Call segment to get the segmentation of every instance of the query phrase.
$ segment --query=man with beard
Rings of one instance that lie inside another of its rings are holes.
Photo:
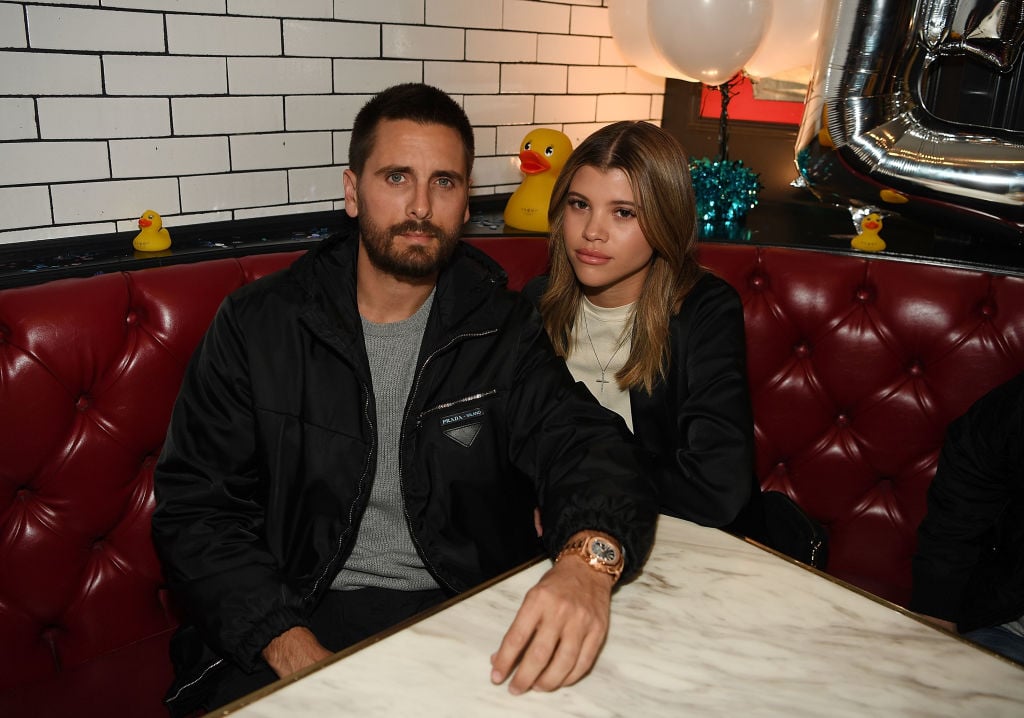
[[[509,691],[550,690],[576,682],[591,668],[607,633],[612,585],[638,571],[652,544],[656,508],[639,452],[622,423],[573,382],[528,302],[504,288],[505,274],[489,257],[458,240],[467,218],[473,131],[462,109],[439,89],[410,83],[386,90],[368,102],[355,119],[344,183],[346,213],[359,225],[326,241],[287,270],[236,290],[221,306],[186,373],[158,466],[153,534],[170,586],[188,616],[171,645],[177,678],[166,698],[173,715],[211,709],[291,673],[547,551],[557,562],[529,593],[491,661],[491,681],[509,681]],[[542,515],[543,540],[534,528],[534,509]]]

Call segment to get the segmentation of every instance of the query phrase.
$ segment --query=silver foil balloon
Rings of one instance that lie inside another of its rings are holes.
[[[929,52],[936,54],[949,54],[964,53],[976,56],[1001,70],[1008,70],[1013,64],[1021,49],[1021,42],[1024,37],[1024,3],[1001,0],[930,0],[923,3],[922,41]]]
[[[1024,34],[1024,0],[1001,2],[987,0],[825,0],[821,42],[796,147],[796,164],[808,187],[821,199],[841,205],[876,206],[934,223],[945,220],[982,235],[1024,238],[1024,133],[943,121],[929,112],[922,101],[922,85],[932,64],[944,55],[968,52],[991,66],[994,72],[1007,69],[1018,59]]]

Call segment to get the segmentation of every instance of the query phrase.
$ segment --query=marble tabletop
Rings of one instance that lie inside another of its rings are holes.
[[[489,682],[490,660],[524,595],[547,568],[547,561],[530,567],[356,652],[347,652],[297,681],[284,681],[226,707],[224,712],[244,718],[295,718],[299,716],[678,716],[1024,716],[1024,668],[924,623],[891,604],[876,600],[799,564],[723,532],[661,516],[655,548],[640,578],[617,589],[612,601],[612,622],[606,645],[593,671],[578,684],[552,693],[533,692],[518,697]]]

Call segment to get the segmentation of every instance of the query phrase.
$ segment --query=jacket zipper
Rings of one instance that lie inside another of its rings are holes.
[[[423,418],[432,413],[445,410],[458,405],[489,397],[497,394],[497,390],[492,389],[490,390],[440,404],[420,412],[417,418],[417,428],[421,425]]]
[[[819,553],[823,545],[823,541],[820,539],[815,539],[811,545],[810,564],[815,567],[818,567]]]
[[[819,532],[813,521],[812,522],[800,506],[786,494],[784,494],[798,509],[798,516],[809,532],[812,536],[810,544],[810,551],[809,562],[811,566],[817,567],[821,552],[824,547],[824,539],[815,535]]]
[[[183,685],[177,690],[173,696],[166,698],[164,702],[169,705],[178,699],[183,692],[202,681],[211,670],[224,662],[223,658],[215,660],[215,661],[204,668],[201,674],[188,683]]]
[[[339,537],[335,553],[325,565],[323,570],[310,591],[303,597],[303,601],[308,603],[318,594],[321,584],[343,551],[345,542],[352,530],[354,514],[362,496],[372,457],[375,453],[377,448],[377,435],[374,421],[369,412],[369,402],[370,390],[364,382],[362,388],[364,395],[364,405],[363,409],[364,417],[370,429],[373,443],[367,455],[362,474],[360,478],[356,498],[351,504],[348,519],[348,527]]]
[[[468,339],[482,337],[498,333],[496,328],[486,331],[456,335],[444,345],[433,352],[425,359],[418,372],[407,403],[400,436],[399,453],[399,481],[402,497],[403,511],[410,536],[420,558],[430,573],[438,583],[453,593],[459,593],[450,583],[440,576],[437,570],[426,556],[412,527],[412,523],[408,508],[405,489],[403,459],[407,428],[410,414],[424,374],[428,366],[434,358],[451,347],[458,342]]]

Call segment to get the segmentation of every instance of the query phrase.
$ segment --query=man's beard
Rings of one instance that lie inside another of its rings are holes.
[[[378,269],[398,277],[414,279],[428,277],[440,271],[449,261],[457,245],[461,230],[461,226],[449,232],[425,220],[417,221],[411,220],[383,229],[377,225],[361,211],[358,216],[361,242],[371,263]],[[433,237],[435,241],[424,245],[413,245],[400,250],[395,247],[395,237],[407,233],[420,233]]]

